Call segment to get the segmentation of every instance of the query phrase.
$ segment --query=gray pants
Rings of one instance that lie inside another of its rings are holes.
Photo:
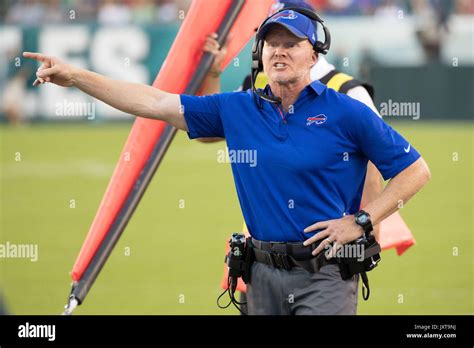
[[[358,292],[358,274],[345,281],[341,278],[338,264],[329,264],[323,267],[316,273],[310,273],[298,266],[288,271],[281,269],[277,269],[255,261],[252,266],[251,281],[247,286],[247,300],[248,314],[255,315],[355,315],[357,310]]]

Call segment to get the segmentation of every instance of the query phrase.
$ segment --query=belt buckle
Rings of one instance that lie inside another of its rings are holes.
[[[275,254],[271,253],[265,253],[266,258],[269,265],[274,268],[278,268],[277,267],[275,260],[273,256]]]
[[[281,255],[277,253],[273,254],[272,254],[276,265],[278,269],[279,268],[283,268],[283,263],[281,257]]]
[[[287,256],[286,254],[282,254],[274,253],[272,258],[273,258],[275,263],[278,269],[279,268],[284,269],[288,271],[291,270],[291,267],[288,261]]]

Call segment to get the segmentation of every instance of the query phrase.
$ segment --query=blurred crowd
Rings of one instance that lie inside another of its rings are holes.
[[[179,20],[181,11],[186,12],[192,0],[9,0],[0,2],[0,21],[9,24],[35,25],[46,23],[60,23],[72,20],[79,21],[96,21],[102,24],[125,24],[132,23],[136,24],[165,23]],[[408,15],[416,12],[420,2],[416,0],[309,0],[320,14],[341,15],[359,15],[390,16],[397,15],[402,11]],[[474,14],[474,0],[421,0],[436,11],[447,15],[452,13],[461,14]]]
[[[1,21],[8,24],[35,25],[47,23],[52,24],[69,22],[72,20],[79,22],[97,22],[101,24],[108,25],[167,23],[176,21],[180,19],[180,11],[186,11],[190,5],[191,0],[15,0],[13,1],[2,1],[0,12]]]
[[[105,25],[122,25],[126,24],[149,25],[172,23],[184,19],[192,0],[0,0],[0,24],[17,25],[24,28],[49,24],[81,23]],[[474,15],[474,0],[308,0],[323,17],[327,15],[338,16],[370,16],[383,18],[412,16],[414,20],[414,34],[423,52],[426,63],[441,63],[442,46],[449,31],[449,17],[454,14]],[[20,124],[25,115],[22,101],[26,98],[27,82],[34,72],[34,63],[22,65],[19,69],[14,63],[17,55],[16,48],[12,51],[2,51],[0,46],[0,103],[0,115],[4,115],[11,124]],[[369,50],[362,51],[360,76],[365,77],[370,66],[378,64]],[[347,53],[340,55],[336,54],[333,58],[333,63],[343,70],[342,61]]]
[[[414,0],[309,0],[308,2],[312,3],[321,13],[333,15],[364,15],[383,16],[398,15],[400,10],[409,15],[416,13],[417,6],[419,6],[420,1]],[[446,11],[450,13],[463,14],[474,14],[474,1],[470,0],[422,0],[426,5],[442,11]]]

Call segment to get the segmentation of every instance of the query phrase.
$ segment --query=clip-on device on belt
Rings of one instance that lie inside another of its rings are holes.
[[[380,254],[381,248],[373,235],[368,235],[370,236],[360,238],[349,244],[361,244],[363,247],[363,252],[364,258],[361,262],[358,257],[354,257],[350,258],[346,257],[337,259],[340,265],[341,276],[343,280],[349,279],[356,274],[360,274],[363,282],[362,295],[364,300],[368,300],[370,293],[368,278],[366,273],[374,269],[381,260]]]
[[[238,305],[245,305],[246,303],[242,303],[236,300],[234,294],[237,286],[238,278],[242,277],[243,282],[248,283],[250,279],[250,271],[253,260],[253,255],[251,246],[250,237],[246,238],[242,233],[234,233],[229,241],[230,249],[225,258],[225,262],[227,265],[229,270],[228,279],[228,288],[218,297],[217,302],[218,307],[224,309],[229,307],[231,303],[243,314],[245,314]],[[221,306],[219,302],[220,299],[227,291],[231,301],[225,306]]]

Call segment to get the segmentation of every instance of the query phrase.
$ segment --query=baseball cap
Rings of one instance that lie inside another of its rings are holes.
[[[284,27],[289,30],[292,34],[300,38],[304,38],[308,39],[313,46],[317,40],[317,35],[316,28],[311,19],[302,14],[292,10],[284,10],[271,17],[261,28],[259,33],[259,37],[263,39],[270,29],[275,25],[280,25]]]

